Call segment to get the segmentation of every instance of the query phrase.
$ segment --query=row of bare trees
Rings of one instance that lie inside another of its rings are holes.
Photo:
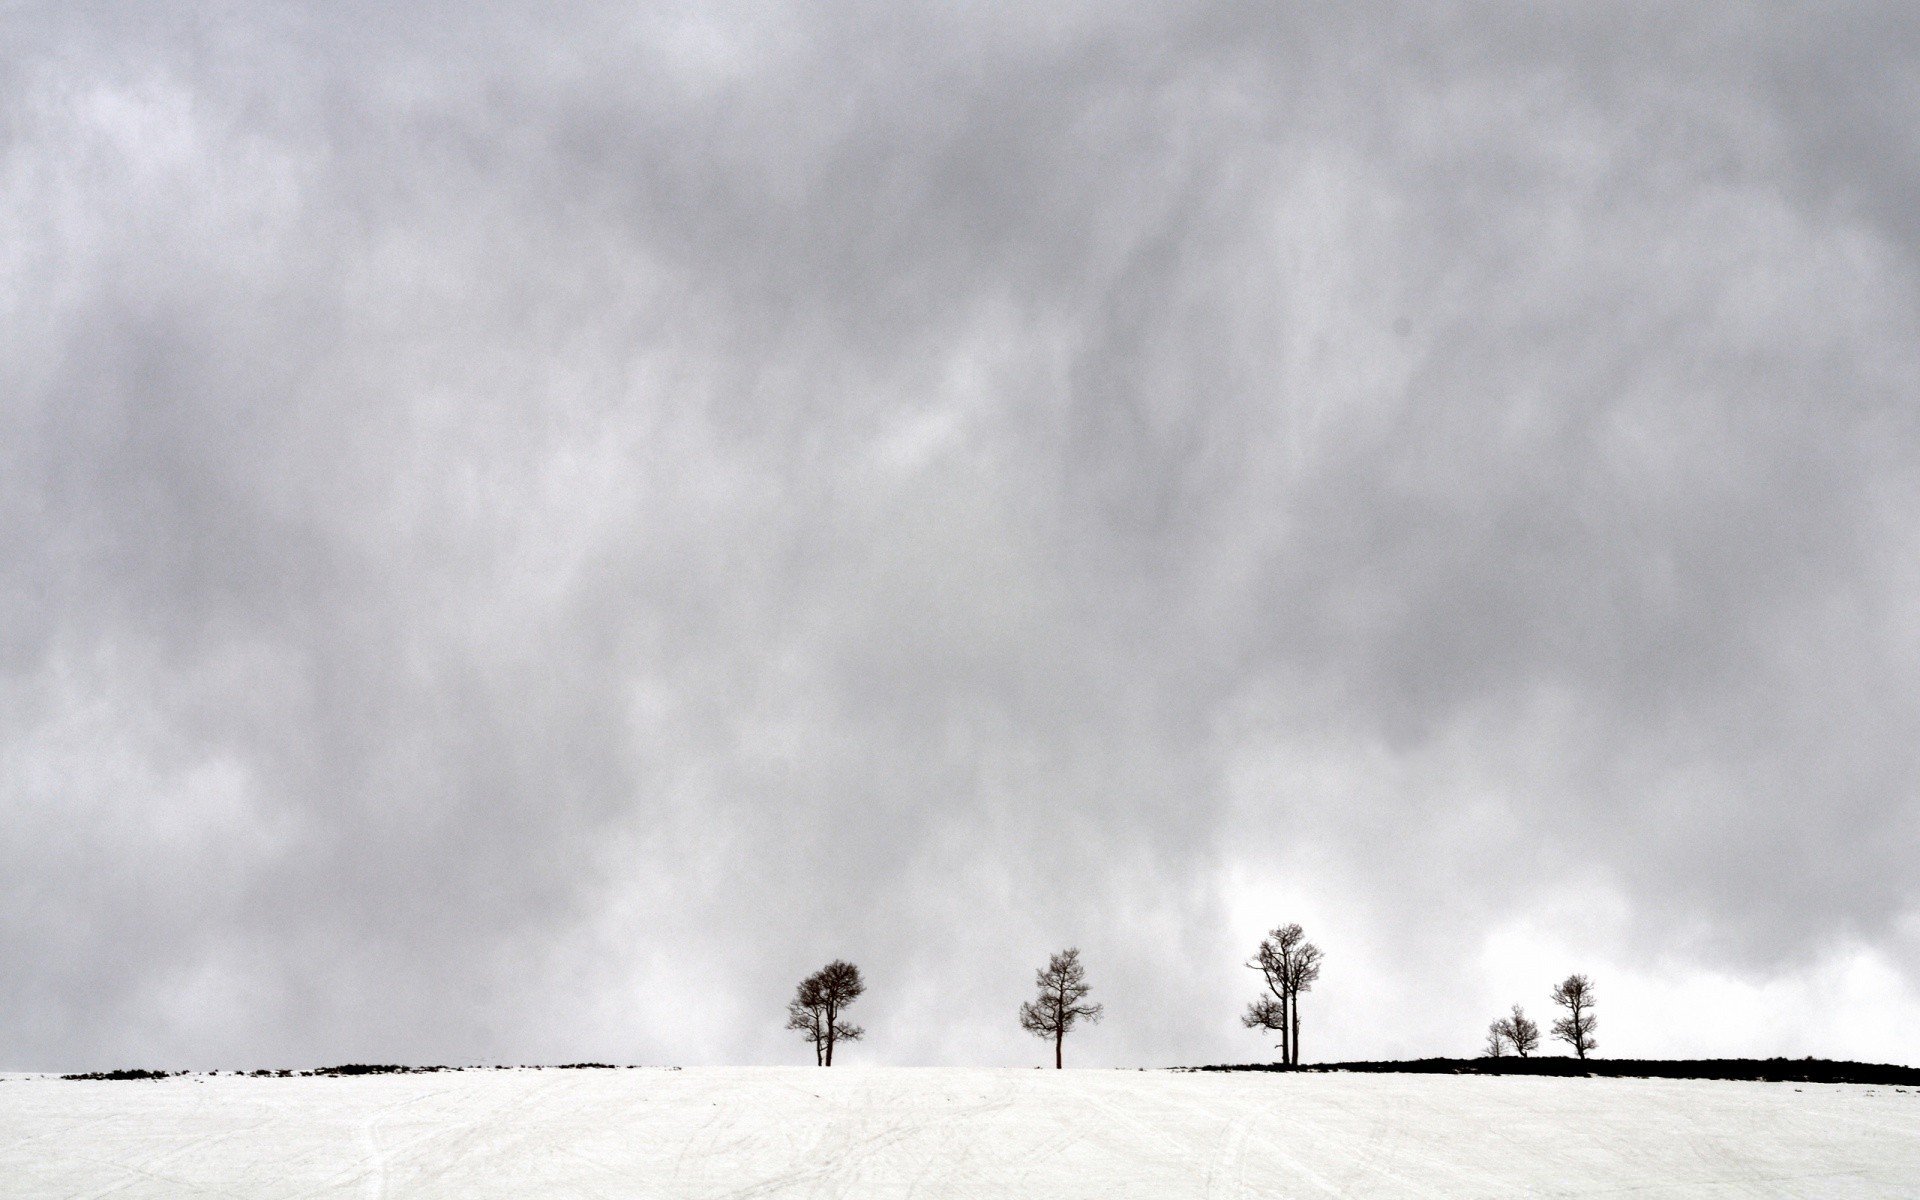
[[[1325,956],[1297,923],[1274,928],[1261,942],[1247,966],[1260,972],[1267,992],[1250,1003],[1241,1019],[1245,1027],[1279,1033],[1283,1065],[1300,1065],[1300,997],[1319,979]],[[787,1029],[799,1031],[815,1050],[817,1065],[831,1067],[837,1043],[861,1040],[865,1030],[845,1020],[845,1010],[866,991],[858,966],[837,959],[801,981],[788,1007]],[[1021,1028],[1054,1044],[1056,1069],[1063,1067],[1065,1036],[1081,1023],[1096,1023],[1103,1017],[1103,1006],[1086,1000],[1091,990],[1077,947],[1051,955],[1047,967],[1035,972],[1036,998],[1019,1006]],[[1572,974],[1552,989],[1549,1000],[1566,1013],[1551,1026],[1551,1036],[1568,1044],[1581,1060],[1596,1047],[1595,986],[1585,974]],[[1510,1052],[1526,1058],[1541,1046],[1540,1027],[1515,1003],[1509,1015],[1493,1021],[1488,1028],[1485,1055],[1499,1058]]]
[[[837,959],[801,981],[788,1007],[787,1029],[799,1031],[816,1051],[816,1065],[831,1067],[837,1043],[861,1040],[865,1030],[842,1019],[845,1011],[866,989],[857,965]],[[1037,998],[1021,1005],[1018,1016],[1023,1029],[1054,1042],[1056,1069],[1063,1066],[1063,1045],[1066,1034],[1082,1022],[1097,1023],[1103,1015],[1103,1005],[1085,1000],[1090,991],[1077,947],[1050,956],[1048,967],[1036,972]]]
[[[1284,1064],[1298,1065],[1300,1036],[1299,996],[1319,978],[1324,955],[1305,935],[1300,924],[1278,927],[1263,940],[1249,966],[1261,971],[1269,993],[1251,1003],[1241,1021],[1248,1027],[1280,1032]],[[846,1009],[866,988],[856,965],[837,959],[802,981],[788,1007],[787,1029],[798,1030],[816,1051],[816,1065],[831,1066],[836,1043],[860,1040],[865,1030],[842,1019]],[[1096,1023],[1103,1017],[1103,1006],[1086,1000],[1091,990],[1077,947],[1051,955],[1047,966],[1035,972],[1036,998],[1019,1006],[1021,1028],[1054,1044],[1056,1070],[1063,1066],[1065,1036],[1081,1023]]]
[[[1585,1060],[1589,1051],[1598,1048],[1594,1033],[1597,1027],[1595,987],[1587,975],[1575,973],[1556,985],[1550,993],[1550,1001],[1566,1013],[1551,1026],[1551,1036],[1571,1046],[1578,1058]],[[1489,1057],[1503,1057],[1510,1050],[1521,1057],[1528,1057],[1540,1044],[1539,1026],[1526,1017],[1521,1005],[1515,1003],[1509,1016],[1495,1020],[1489,1025],[1485,1055]]]

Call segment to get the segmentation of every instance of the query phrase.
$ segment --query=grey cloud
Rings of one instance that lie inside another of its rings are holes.
[[[647,971],[707,980],[714,1012],[774,1012],[798,974],[844,953],[875,975],[875,1052],[907,1058],[958,1054],[930,1029],[962,1030],[984,1060],[1022,1052],[1006,1021],[1032,959],[1077,940],[1144,1020],[1100,1032],[1113,1060],[1229,1055],[1233,1035],[1178,1027],[1233,967],[1216,888],[1230,864],[1331,862],[1371,895],[1372,957],[1424,961],[1421,937],[1470,935],[1578,869],[1621,889],[1653,956],[1684,951],[1761,974],[1853,935],[1897,948],[1914,846],[1911,625],[1913,266],[1898,203],[1914,156],[1865,114],[1896,106],[1905,18],[1862,7],[1802,28],[1657,6],[1571,16],[1475,5],[1433,17],[1226,5],[1032,15],[872,6],[614,7],[235,10],[213,19],[114,4],[21,13],[5,94],[4,663],[8,902],[4,1029],[19,1066],[117,1065],[130,1054],[242,1063],[350,1056],[779,1056],[777,1028],[713,1031],[692,1051],[650,1031],[690,1018],[608,999]],[[1233,780],[1265,771],[1321,778],[1251,801]]]

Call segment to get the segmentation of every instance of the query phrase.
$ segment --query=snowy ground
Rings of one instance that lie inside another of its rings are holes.
[[[1839,1085],[1404,1075],[1185,1074],[1168,1072],[904,1069],[843,1067],[500,1071],[331,1078],[178,1077],[157,1082],[74,1082],[39,1076],[0,1076],[0,1193],[7,1197],[776,1197],[1088,1197],[1661,1195],[1712,1196],[1920,1196],[1920,1090]]]

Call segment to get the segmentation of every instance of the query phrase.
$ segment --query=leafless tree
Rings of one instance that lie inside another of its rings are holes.
[[[1062,1046],[1065,1035],[1082,1019],[1095,1024],[1102,1018],[1103,1005],[1083,1003],[1090,990],[1076,947],[1051,956],[1047,968],[1036,972],[1037,999],[1022,1004],[1019,1015],[1022,1027],[1039,1037],[1051,1037],[1054,1041],[1057,1070],[1062,1067]]]
[[[856,965],[836,959],[801,982],[788,1006],[787,1028],[800,1031],[816,1049],[816,1065],[831,1067],[836,1043],[843,1041],[857,1041],[863,1037],[864,1029],[841,1020],[842,1012],[865,991],[865,985]]]
[[[1522,1006],[1516,1004],[1512,1008],[1510,1017],[1503,1021],[1507,1039],[1519,1057],[1527,1057],[1539,1046],[1540,1036],[1538,1025],[1526,1017]]]
[[[1496,1058],[1504,1057],[1508,1044],[1507,1030],[1508,1022],[1504,1019],[1497,1019],[1488,1026],[1487,1042],[1483,1052],[1483,1057]]]
[[[1578,1057],[1584,1060],[1589,1051],[1598,1048],[1592,1032],[1597,1028],[1597,1018],[1592,1014],[1596,1001],[1594,985],[1584,974],[1573,974],[1556,986],[1549,995],[1553,1003],[1566,1010],[1567,1015],[1555,1021],[1552,1027],[1553,1036],[1573,1047]]]
[[[1509,1047],[1524,1059],[1539,1046],[1539,1030],[1537,1025],[1526,1017],[1522,1007],[1517,1004],[1512,1007],[1510,1016],[1496,1020],[1489,1026],[1488,1057],[1500,1057]]]
[[[1300,992],[1307,991],[1319,975],[1323,953],[1306,939],[1302,927],[1296,923],[1274,929],[1260,944],[1255,955],[1246,965],[1261,972],[1269,994],[1250,1003],[1241,1021],[1247,1027],[1281,1032],[1282,1063],[1298,1066],[1299,1023],[1298,998]]]

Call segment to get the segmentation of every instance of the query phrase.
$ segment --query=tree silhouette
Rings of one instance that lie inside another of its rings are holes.
[[[1508,1041],[1519,1056],[1528,1057],[1540,1044],[1539,1026],[1526,1017],[1522,1006],[1515,1004],[1511,1010],[1511,1016],[1503,1022]]]
[[[1488,1057],[1501,1057],[1509,1047],[1523,1058],[1528,1056],[1539,1046],[1539,1027],[1526,1017],[1522,1007],[1517,1004],[1512,1007],[1510,1017],[1498,1019],[1490,1024],[1486,1052]]]
[[[1039,1037],[1051,1037],[1054,1041],[1057,1070],[1062,1067],[1064,1037],[1081,1019],[1094,1024],[1102,1018],[1103,1005],[1082,1003],[1090,990],[1076,947],[1051,956],[1047,968],[1036,972],[1037,999],[1022,1004],[1019,1014],[1022,1027]]]
[[[1549,995],[1553,1003],[1566,1010],[1567,1015],[1555,1021],[1552,1027],[1552,1036],[1572,1046],[1578,1058],[1585,1060],[1588,1051],[1598,1048],[1592,1032],[1597,1028],[1597,1019],[1592,1012],[1596,1001],[1594,985],[1585,975],[1575,973],[1556,986]]]
[[[1282,1062],[1287,1065],[1299,1065],[1299,993],[1309,990],[1319,976],[1323,956],[1318,947],[1306,940],[1302,927],[1296,923],[1273,929],[1260,944],[1255,955],[1246,965],[1260,971],[1270,994],[1250,1003],[1241,1021],[1246,1027],[1280,1031],[1282,1037]]]
[[[1282,1065],[1292,1065],[1289,1017],[1291,995],[1288,984],[1293,953],[1304,939],[1304,931],[1297,923],[1273,929],[1261,942],[1254,956],[1245,965],[1261,972],[1269,994],[1252,1001],[1242,1019],[1243,1026],[1280,1032],[1281,1037]]]
[[[836,959],[801,982],[788,1006],[787,1028],[800,1031],[815,1048],[817,1065],[831,1067],[836,1042],[860,1040],[865,1030],[841,1020],[841,1012],[864,992],[865,986],[856,965]]]

